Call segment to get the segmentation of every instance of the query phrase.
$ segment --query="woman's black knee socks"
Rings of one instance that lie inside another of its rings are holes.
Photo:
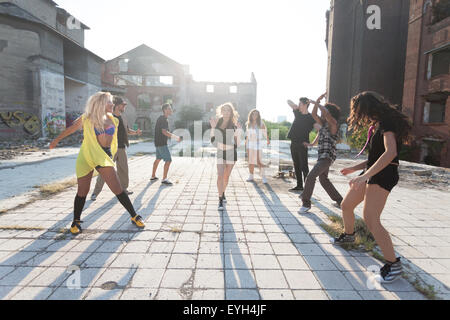
[[[116,196],[121,204],[122,204],[129,213],[133,219],[136,215],[137,215],[127,193],[125,191],[118,195],[116,195]]]
[[[74,201],[74,221],[80,221],[82,211],[84,207],[86,199],[86,197],[81,197],[77,194]]]

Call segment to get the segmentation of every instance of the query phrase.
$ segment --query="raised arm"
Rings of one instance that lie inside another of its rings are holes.
[[[337,132],[337,121],[330,113],[325,107],[319,104],[320,105],[318,105],[327,122],[330,126],[330,130],[332,134],[336,134]]]
[[[321,127],[323,124],[321,118],[318,116],[317,111],[318,113],[319,104],[318,102],[311,100],[310,99],[310,103],[314,104],[314,107],[312,112],[311,115],[317,124],[318,123]]]
[[[82,117],[79,117],[79,118],[75,120],[71,126],[67,128],[57,137],[50,143],[49,149],[54,149],[61,140],[69,136],[74,133],[78,130],[82,128]]]
[[[299,108],[299,106],[292,101],[290,100],[288,100],[287,103],[293,110],[298,110]]]
[[[325,119],[325,121],[329,124],[331,133],[336,135],[337,131],[337,121],[330,113],[327,109],[327,108],[321,105],[320,102],[326,95],[326,93],[322,95],[315,101],[310,100],[311,103],[314,103],[314,108],[312,116],[313,116],[314,120],[321,125],[323,125],[322,121],[320,119],[317,114],[318,109],[320,108],[322,114]]]

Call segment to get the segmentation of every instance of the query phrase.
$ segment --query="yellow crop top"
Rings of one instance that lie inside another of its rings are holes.
[[[84,114],[82,118],[84,138],[76,162],[76,172],[77,178],[81,178],[87,175],[98,166],[105,167],[114,167],[115,165],[113,160],[107,155],[98,142],[95,133],[94,128],[89,119]],[[117,136],[119,120],[112,115],[108,114],[108,115],[113,122],[116,128],[111,145],[111,151],[113,158],[117,150]]]

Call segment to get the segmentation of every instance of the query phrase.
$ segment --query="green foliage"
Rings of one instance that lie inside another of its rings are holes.
[[[367,140],[368,128],[363,128],[363,129],[357,132],[353,132],[349,137],[348,135],[348,141],[351,147],[351,148],[359,150],[361,150],[364,146]]]
[[[264,120],[264,122],[268,131],[269,138],[272,139],[272,130],[279,130],[279,140],[287,140],[287,135],[289,131],[290,125],[290,123],[286,121],[282,123],[275,123],[268,121]]]
[[[314,130],[312,131],[311,131],[309,135],[309,140],[311,144],[315,139],[318,133],[316,133],[318,132]]]

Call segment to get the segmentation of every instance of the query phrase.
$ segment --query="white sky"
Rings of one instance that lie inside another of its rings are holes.
[[[191,73],[195,80],[216,81],[250,81],[250,74],[254,71],[258,84],[257,107],[261,110],[264,118],[272,121],[282,115],[287,116],[289,121],[293,119],[292,111],[286,104],[287,98],[297,102],[299,97],[304,96],[315,99],[326,90],[327,52],[325,43],[326,29],[325,14],[330,5],[330,0],[125,0],[55,0],[59,5],[92,29],[85,32],[86,37],[85,46],[107,61],[144,43],[180,63],[189,65]]]

